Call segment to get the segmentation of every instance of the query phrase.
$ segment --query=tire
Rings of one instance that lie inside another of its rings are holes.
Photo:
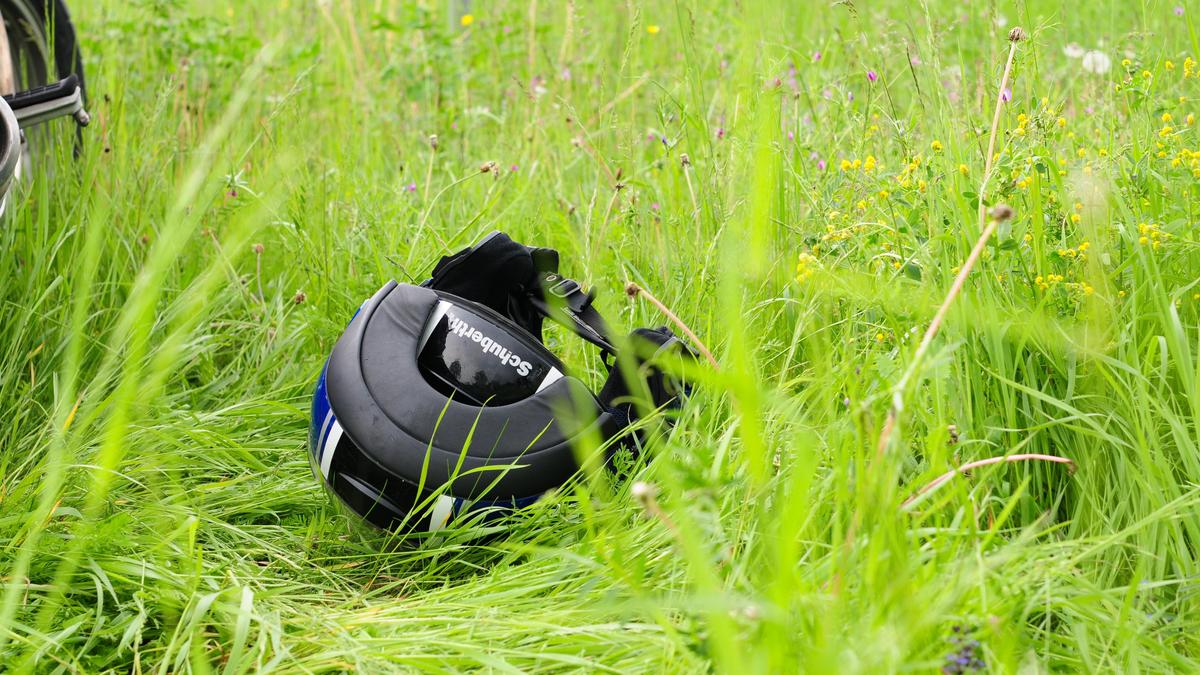
[[[74,27],[64,0],[0,0],[0,19],[4,20],[0,34],[0,95],[27,90],[57,81],[73,73],[78,77],[81,92],[86,103],[86,90],[81,56]],[[55,132],[42,126],[20,132],[21,147],[15,172],[18,182],[22,175],[30,176],[34,163],[43,164]],[[77,126],[74,133],[74,152],[77,156],[82,147],[82,132]],[[8,187],[0,197],[0,214],[6,209]]]
[[[0,16],[4,17],[5,28],[17,77],[16,90],[23,90],[50,83],[74,73],[78,76],[81,88],[86,98],[86,89],[82,61],[75,30],[64,0],[0,0]]]

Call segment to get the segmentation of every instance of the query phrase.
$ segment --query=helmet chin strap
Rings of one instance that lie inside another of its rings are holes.
[[[612,341],[610,330],[602,316],[592,305],[594,298],[594,292],[585,292],[577,281],[559,275],[555,272],[546,272],[541,276],[539,292],[529,294],[529,301],[542,315],[569,328],[585,340],[597,346],[606,353],[615,354],[616,348]]]

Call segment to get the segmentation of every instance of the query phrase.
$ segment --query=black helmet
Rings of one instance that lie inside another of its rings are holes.
[[[557,251],[524,246],[495,231],[476,245],[440,260],[430,279],[418,286],[389,281],[360,308],[336,344],[318,380],[313,401],[309,438],[310,461],[317,476],[349,509],[378,527],[408,531],[437,530],[456,515],[496,506],[498,512],[531,504],[548,490],[560,486],[578,470],[574,447],[586,439],[607,439],[619,434],[638,417],[638,408],[615,364],[618,353],[605,323],[577,282],[559,276]],[[687,389],[654,365],[666,353],[690,359],[695,357],[667,328],[635,330],[627,343],[636,347],[637,370],[653,407],[678,406]],[[542,318],[558,320],[601,349],[610,374],[598,398],[541,343]],[[636,435],[624,434],[625,445],[636,445]]]

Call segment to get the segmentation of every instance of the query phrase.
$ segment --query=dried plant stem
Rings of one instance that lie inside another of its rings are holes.
[[[1073,472],[1075,468],[1074,462],[1067,458],[1051,455],[1029,453],[1005,456],[993,457],[970,462],[943,474],[923,487],[908,498],[901,504],[901,508],[907,507],[923,495],[943,484],[957,475],[963,474],[975,468],[1006,462],[1028,461],[1032,460],[1066,464],[1069,471]]]
[[[985,201],[986,190],[993,170],[993,160],[997,136],[1005,95],[1018,43],[1025,35],[1016,27],[1010,35],[1010,48],[997,96],[985,163],[985,169],[978,192],[978,213],[981,232],[976,242],[920,342],[909,365],[893,389],[892,402],[877,445],[877,456],[882,456],[890,443],[899,415],[903,409],[903,394],[910,380],[918,370],[950,307],[961,291],[968,276],[974,267],[999,223],[1011,216],[1011,212],[999,213],[989,221]]]
[[[690,175],[690,166],[685,165],[683,170],[693,208],[692,215],[693,218],[698,218],[700,210],[693,185]]]
[[[650,292],[631,281],[626,284],[626,292],[631,298],[643,296],[680,329],[705,357],[715,370],[720,368],[712,354],[699,338],[685,323]]]

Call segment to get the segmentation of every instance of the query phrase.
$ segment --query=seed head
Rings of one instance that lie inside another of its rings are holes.
[[[264,245],[260,243],[255,243],[253,246],[253,250],[256,255],[261,255],[264,251]]]
[[[437,134],[433,134],[429,136],[429,144],[432,150],[438,150],[438,143],[439,143]]]
[[[1002,223],[1011,219],[1014,215],[1014,211],[1011,206],[1004,204],[999,204],[992,209],[991,216],[994,221],[998,223]]]
[[[301,290],[297,290],[295,294],[292,299],[293,303],[298,305],[304,303],[306,300],[306,294]]]
[[[483,163],[480,167],[480,173],[488,173],[496,171],[497,167],[497,163],[494,161],[490,161]]]
[[[680,158],[681,166],[685,168],[691,166],[690,158],[687,153],[681,153]]]
[[[1008,35],[1008,41],[1015,43],[1025,40],[1027,38],[1027,34],[1020,26],[1012,28]]]
[[[654,486],[648,482],[640,481],[632,483],[631,490],[631,496],[639,502],[646,503],[654,498],[656,491]]]

